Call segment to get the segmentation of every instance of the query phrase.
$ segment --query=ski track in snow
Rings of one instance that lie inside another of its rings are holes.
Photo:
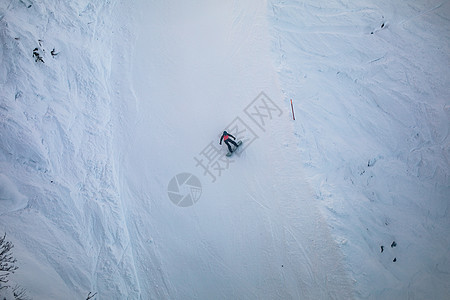
[[[301,297],[312,298],[348,298],[352,291],[340,264],[339,254],[323,220],[308,217],[319,214],[316,206],[311,204],[312,193],[306,186],[296,187],[303,177],[294,167],[286,171],[279,167],[290,163],[282,159],[271,161],[263,158],[279,155],[282,140],[292,129],[287,118],[273,126],[279,134],[264,132],[264,139],[271,144],[265,151],[259,152],[254,149],[267,146],[260,143],[245,150],[240,157],[235,157],[233,167],[239,182],[225,174],[214,183],[208,183],[208,177],[201,177],[204,185],[201,202],[183,212],[165,200],[164,181],[149,176],[153,170],[160,170],[167,181],[178,172],[185,170],[201,176],[190,161],[211,139],[215,140],[223,125],[243,110],[262,89],[273,94],[278,104],[283,105],[274,80],[275,76],[270,63],[269,40],[264,39],[266,7],[256,1],[243,4],[218,2],[194,8],[159,4],[157,15],[143,15],[151,21],[142,26],[136,47],[135,85],[137,100],[135,150],[129,157],[130,171],[125,175],[131,187],[146,182],[140,193],[133,196],[141,203],[134,208],[129,206],[130,219],[139,220],[139,233],[132,238],[138,261],[143,261],[150,249],[141,239],[151,236],[154,260],[161,268],[160,279],[169,284],[154,283],[159,295],[176,299],[222,299],[235,298],[248,299],[263,298],[294,299]],[[202,50],[204,41],[195,34],[199,31],[208,37],[209,53],[185,51],[185,47]],[[218,20],[214,28],[204,31],[204,18]],[[322,249],[327,249],[326,253],[335,266],[330,269],[321,255]],[[306,235],[299,229],[299,225],[315,228],[310,235]],[[140,158],[148,145],[152,147],[153,156]],[[255,178],[255,168],[259,165],[257,173],[275,172],[275,178],[265,174]],[[144,282],[148,274],[140,269],[138,277]],[[150,219],[139,211],[149,206]],[[184,24],[180,27],[162,26],[168,22]],[[163,159],[167,148],[171,149],[171,159]],[[290,152],[289,159],[295,159],[295,147]],[[143,298],[150,297],[148,291],[142,288]],[[166,99],[162,104],[147,99]],[[171,82],[161,81],[160,77],[166,78],[170,74]],[[194,33],[187,41],[185,31]],[[206,124],[216,124],[218,119],[221,124],[214,128]],[[163,37],[157,44],[153,36]],[[303,210],[301,221],[295,216]],[[206,9],[219,14],[205,14]],[[135,178],[137,173],[147,178]],[[303,245],[315,241],[306,249]],[[139,8],[147,13],[150,8]],[[156,136],[156,130],[165,133]],[[147,75],[144,70],[154,70]],[[192,115],[202,116],[193,120]],[[156,137],[160,143],[152,142]],[[217,108],[211,107],[211,100]],[[291,184],[283,183],[284,178]],[[241,68],[245,63],[249,68]]]
[[[22,285],[33,299],[83,299],[90,291],[98,293],[96,299],[431,299],[444,299],[450,294],[449,223],[450,168],[449,157],[450,84],[449,79],[449,1],[277,1],[235,1],[151,2],[94,1],[58,2],[21,0],[0,2],[0,230],[13,242],[19,269],[11,280]],[[192,159],[225,128],[262,91],[283,111],[262,128],[252,125],[258,136],[213,184]],[[188,208],[177,207],[167,198],[167,183],[179,172],[192,172],[202,181],[202,195],[198,203]],[[297,121],[291,120],[289,99],[293,99]],[[35,47],[45,63],[35,61]]]

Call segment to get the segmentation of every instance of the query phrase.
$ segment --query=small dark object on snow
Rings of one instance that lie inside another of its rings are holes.
[[[40,50],[37,48],[36,47],[33,51],[33,57],[35,58],[35,62],[41,61],[43,64],[44,62],[38,51]]]
[[[54,49],[50,52],[52,56],[53,57],[54,57],[60,53],[56,53],[55,48],[52,48]]]
[[[89,292],[89,293],[86,299],[87,300],[91,299],[97,295],[97,292],[93,294],[91,293],[93,292]]]
[[[393,262],[396,262],[398,260],[395,258],[394,257]]]
[[[384,246],[381,246],[381,252],[382,254],[384,250]]]
[[[391,245],[391,249],[392,248],[397,246],[397,244],[394,240]]]
[[[381,28],[384,28],[384,25],[386,24],[382,23],[381,26]]]

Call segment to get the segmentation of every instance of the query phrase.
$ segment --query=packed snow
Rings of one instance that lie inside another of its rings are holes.
[[[96,299],[446,299],[450,294],[450,17],[450,1],[389,1],[385,0],[313,1],[254,0],[238,1],[87,1],[10,0],[0,2],[0,235],[8,234],[19,269],[10,277],[9,286],[20,285],[32,299],[86,299],[91,291]],[[219,138],[225,129],[244,142],[229,160]],[[0,290],[1,295],[11,297],[11,288]]]

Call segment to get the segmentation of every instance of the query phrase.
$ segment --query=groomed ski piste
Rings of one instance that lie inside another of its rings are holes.
[[[19,269],[10,276],[9,286],[20,285],[31,299],[86,299],[90,291],[98,299],[447,299],[450,294],[450,141],[450,1],[283,1],[279,0],[259,1],[87,1],[9,0],[0,2],[0,235],[8,234]],[[218,138],[225,129],[244,141],[240,149],[228,161]],[[0,295],[14,300],[10,288],[0,290]]]

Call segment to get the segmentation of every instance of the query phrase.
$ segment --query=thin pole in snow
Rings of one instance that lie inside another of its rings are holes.
[[[294,121],[295,119],[295,117],[293,107],[293,103],[292,99],[290,99],[291,103],[291,107],[293,118]]]

